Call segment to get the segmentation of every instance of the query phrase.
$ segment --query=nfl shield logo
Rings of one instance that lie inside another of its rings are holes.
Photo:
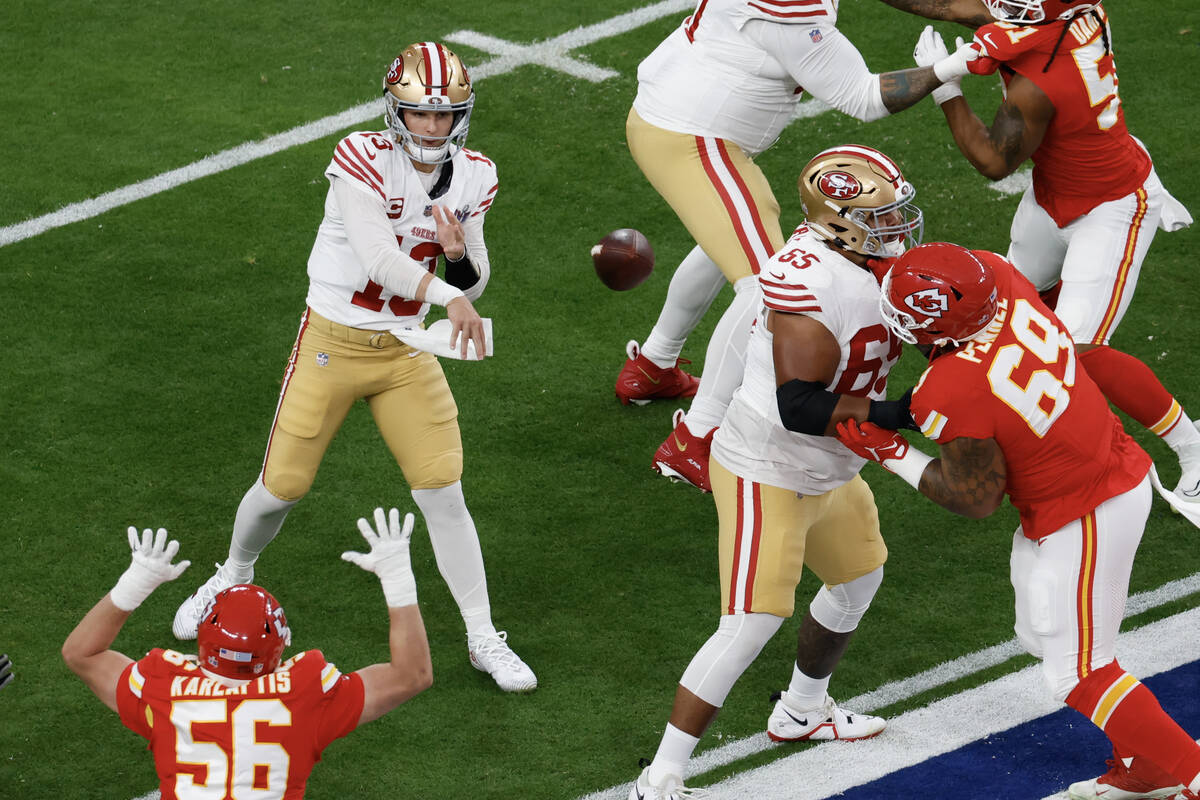
[[[323,367],[328,365],[329,361],[329,356],[325,353],[321,352],[316,355],[316,362],[318,366]]]
[[[812,41],[812,42],[816,43],[822,41],[822,35],[819,29],[813,29],[808,32]]]

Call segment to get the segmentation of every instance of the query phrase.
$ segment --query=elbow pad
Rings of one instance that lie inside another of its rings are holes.
[[[785,428],[791,431],[816,436],[824,435],[839,399],[840,395],[827,390],[823,383],[816,381],[803,381],[793,378],[777,388],[776,397],[781,420]]]

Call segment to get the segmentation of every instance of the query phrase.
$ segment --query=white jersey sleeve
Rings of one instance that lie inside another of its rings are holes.
[[[379,331],[421,325],[430,304],[414,299],[415,289],[430,272],[435,274],[442,254],[432,210],[435,204],[446,208],[463,224],[467,250],[482,278],[471,289],[477,297],[490,271],[481,223],[495,196],[498,186],[495,164],[477,152],[461,149],[441,168],[433,182],[424,181],[407,156],[384,132],[355,132],[338,143],[326,173],[331,183],[323,217],[308,263],[309,285],[307,304],[319,314],[346,326]],[[446,302],[462,293],[435,277],[424,296]]]
[[[807,93],[838,110],[861,121],[867,122],[882,118],[890,113],[883,104],[879,76],[871,72],[858,49],[846,36],[832,26],[816,26],[810,29],[810,36],[798,36],[787,26],[754,20],[744,26],[745,35],[777,60]]]

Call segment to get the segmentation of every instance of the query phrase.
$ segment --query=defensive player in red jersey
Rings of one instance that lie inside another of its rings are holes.
[[[1135,553],[1143,533],[1151,504],[1150,458],[1122,428],[1097,385],[1078,363],[1070,333],[1015,267],[996,254],[941,242],[917,247],[898,258],[884,279],[880,304],[887,323],[898,336],[931,352],[931,361],[911,397],[911,414],[923,433],[940,445],[940,458],[932,458],[909,445],[897,432],[850,420],[838,426],[838,438],[856,454],[878,462],[943,507],[973,519],[990,515],[1007,495],[1020,514],[1020,525],[1013,537],[1010,576],[1015,592],[1016,632],[1025,649],[1042,660],[1043,675],[1056,699],[1083,713],[1109,737],[1119,757],[1129,757],[1164,776],[1153,798],[1200,790],[1200,747],[1160,706],[1153,694],[1115,661],[1115,648]],[[1144,797],[1094,779],[1071,786],[1072,797]]]
[[[304,651],[281,663],[282,653],[292,638],[282,609],[270,593],[258,586],[243,584],[220,591],[207,607],[198,628],[198,657],[156,648],[137,662],[110,647],[129,616],[158,586],[179,576],[191,562],[171,563],[180,546],[163,530],[127,530],[133,559],[112,590],[93,607],[67,638],[61,651],[65,661],[106,706],[118,713],[123,724],[150,742],[163,799],[249,797],[292,800],[303,797],[308,777],[326,745],[380,716],[432,685],[432,664],[408,554],[414,516],[407,514],[401,527],[398,510],[376,509],[374,528],[363,518],[357,524],[371,551],[343,553],[342,558],[378,575],[390,613],[390,660],[345,675],[318,650]]]
[[[172,632],[181,640],[195,638],[201,612],[216,593],[234,584],[252,582],[256,561],[280,530],[290,510],[308,493],[329,445],[354,404],[365,402],[425,521],[436,562],[464,621],[469,661],[505,691],[526,692],[537,688],[536,676],[494,625],[482,548],[462,487],[464,457],[456,404],[437,356],[467,358],[472,346],[477,358],[488,352],[489,328],[473,306],[489,281],[490,265],[482,227],[498,190],[497,167],[489,158],[464,146],[475,101],[474,87],[460,58],[438,42],[416,42],[402,49],[381,80],[386,131],[355,131],[339,141],[324,172],[329,182],[322,219],[309,257],[306,307],[286,369],[260,472],[238,506],[226,561],[177,609]],[[432,304],[446,307],[446,319],[421,330]],[[440,257],[445,260],[444,280],[436,274]]]
[[[981,174],[995,181],[1011,174],[1029,158],[1033,163],[1033,185],[1025,192],[1012,222],[1008,258],[1042,292],[1073,338],[1082,363],[1111,402],[1166,442],[1180,458],[1181,476],[1174,493],[1185,502],[1200,503],[1200,431],[1147,364],[1108,345],[1132,299],[1140,270],[1157,228],[1176,231],[1192,222],[1185,208],[1165,190],[1143,145],[1128,132],[1120,99],[1108,17],[1100,3],[1075,0],[985,0],[997,22],[977,29],[974,40],[988,56],[967,63],[972,73],[1000,70],[1006,93],[990,128],[972,111],[953,81],[935,92],[958,147]],[[927,28],[915,52],[918,65],[938,62],[946,52],[939,37]]]

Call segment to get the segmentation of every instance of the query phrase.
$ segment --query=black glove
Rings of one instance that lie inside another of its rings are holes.
[[[892,430],[899,430],[904,429],[919,430],[911,414],[910,407],[914,388],[910,388],[896,401],[871,401],[868,412],[867,421],[880,427]]]

